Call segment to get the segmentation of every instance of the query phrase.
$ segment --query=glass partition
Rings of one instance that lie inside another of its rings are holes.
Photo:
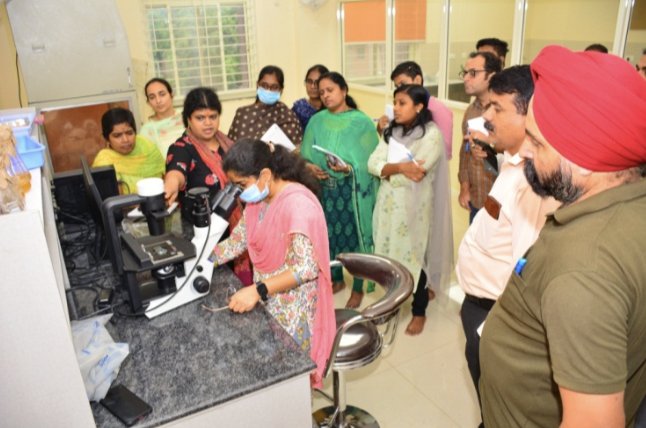
[[[634,0],[633,8],[630,23],[630,25],[626,41],[625,52],[624,58],[636,65],[640,60],[646,47],[646,0]]]
[[[468,58],[470,53],[475,51],[478,40],[485,38],[497,38],[507,42],[510,53],[512,51],[512,44],[515,4],[515,0],[451,0],[449,24],[448,74],[447,79],[447,99],[469,103],[471,98],[464,92],[464,85],[458,74]],[[510,65],[510,54],[506,55],[506,66]]]
[[[620,0],[527,0],[527,5],[522,59],[522,63],[529,64],[535,58],[543,47],[554,44],[562,45],[572,50],[582,51],[591,44],[602,44],[611,51],[613,46],[620,4]]]
[[[394,40],[393,63],[388,74],[399,64],[406,61],[414,61],[420,65],[424,74],[424,85],[432,95],[437,96],[438,90],[440,59],[441,22],[442,14],[442,0],[394,0]],[[388,87],[392,89],[392,84]]]

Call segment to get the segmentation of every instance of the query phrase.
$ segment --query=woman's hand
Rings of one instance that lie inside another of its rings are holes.
[[[174,203],[178,196],[179,190],[183,185],[185,180],[183,174],[176,170],[172,170],[167,173],[164,178],[164,185],[166,205],[169,206]]]
[[[351,171],[351,169],[349,165],[344,166],[346,167],[341,167],[334,165],[328,160],[327,161],[328,165],[330,169],[336,172],[340,172],[345,174],[349,174]]]
[[[325,180],[329,178],[329,174],[316,165],[311,163],[307,164],[308,169],[312,172],[317,179],[321,180]]]
[[[406,177],[414,182],[418,182],[422,180],[425,176],[427,171],[421,165],[425,164],[425,159],[416,159],[415,162],[408,162],[400,164],[400,172]]]
[[[230,299],[228,307],[234,312],[238,313],[242,313],[250,311],[254,308],[260,299],[260,296],[257,291],[255,285],[244,287],[233,295]]]

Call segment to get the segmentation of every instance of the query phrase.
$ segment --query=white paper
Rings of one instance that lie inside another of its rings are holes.
[[[260,139],[267,143],[271,142],[274,144],[280,145],[284,147],[290,151],[290,152],[296,149],[295,145],[292,142],[286,135],[278,125],[274,123],[266,132]]]
[[[479,131],[488,137],[489,133],[488,131],[485,127],[485,120],[482,116],[472,119],[468,120],[468,128],[474,130]]]
[[[390,137],[388,144],[388,148],[387,163],[392,164],[399,163],[408,162],[412,161],[412,155],[409,149],[407,148],[392,137]]]
[[[143,214],[140,209],[139,206],[138,206],[128,213],[127,217],[130,218],[138,218],[143,217]],[[175,202],[169,206],[167,210],[168,214],[172,214],[175,209],[178,205],[178,202]]]
[[[389,105],[389,104],[385,106],[385,115],[388,117],[389,121],[395,120],[394,119],[394,109],[393,105]]]
[[[326,154],[328,159],[332,164],[342,168],[346,168],[347,164],[339,157],[335,154],[319,146],[315,145],[311,146],[315,149],[320,151]]]

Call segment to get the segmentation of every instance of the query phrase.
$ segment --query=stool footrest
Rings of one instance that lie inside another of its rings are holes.
[[[348,405],[343,413],[342,412],[343,417],[337,416],[331,425],[327,425],[334,415],[337,409],[333,406],[329,406],[318,410],[314,412],[313,416],[318,425],[322,428],[326,427],[333,428],[379,428],[379,425],[373,416],[364,410],[357,407]]]

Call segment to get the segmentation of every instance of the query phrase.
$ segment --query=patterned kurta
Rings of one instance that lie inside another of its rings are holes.
[[[292,109],[299,119],[303,133],[304,133],[308,123],[312,116],[317,113],[318,110],[309,103],[305,97],[296,101],[293,106]]]
[[[174,115],[168,118],[158,121],[151,120],[142,126],[139,133],[147,138],[157,146],[163,156],[166,157],[169,148],[177,139],[181,137],[185,130],[182,118],[182,112],[177,110]]]
[[[260,103],[238,108],[230,128],[228,135],[233,141],[243,138],[260,139],[273,124],[277,124],[286,135],[298,149],[300,147],[303,137],[303,131],[298,118],[294,112],[281,102],[272,105],[268,105]]]
[[[289,270],[297,278],[299,285],[286,291],[268,295],[268,301],[264,303],[269,312],[309,355],[311,344],[311,333],[313,329],[317,304],[319,268],[315,256],[314,248],[309,238],[304,235],[296,233],[291,236],[291,242],[286,255],[285,262],[279,269],[273,272],[260,272],[254,268],[254,282],[263,281]],[[243,253],[247,248],[247,239],[246,216],[243,217],[229,238],[216,246],[213,253],[216,265],[223,264]],[[262,201],[260,223],[269,206]]]
[[[409,148],[414,158],[426,160],[423,166],[427,171],[427,178],[416,185],[425,187],[420,193],[426,197],[417,201],[413,207],[407,202],[406,191],[414,183],[402,174],[391,175],[389,180],[383,178],[378,192],[377,201],[373,216],[373,226],[375,246],[375,253],[389,257],[400,262],[410,271],[414,278],[414,283],[417,285],[422,266],[421,261],[425,254],[415,254],[409,234],[408,224],[409,218],[409,210],[416,210],[417,229],[427,236],[433,221],[431,214],[434,196],[432,185],[438,159],[443,152],[439,129],[435,126],[427,129],[425,135],[413,143]],[[378,147],[370,157],[368,163],[368,169],[370,173],[379,176],[387,162],[388,146],[382,137]],[[426,249],[426,244],[421,246]]]

